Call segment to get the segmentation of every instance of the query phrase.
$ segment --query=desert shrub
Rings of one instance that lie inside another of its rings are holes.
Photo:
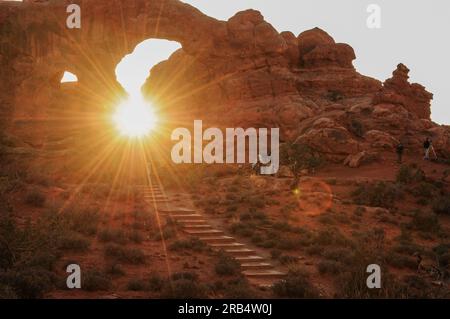
[[[198,277],[196,274],[190,273],[177,273],[172,276],[172,281],[166,284],[163,289],[162,294],[163,298],[172,299],[197,299],[206,298],[208,294],[208,288],[197,281]]]
[[[98,236],[100,241],[105,242],[113,242],[119,244],[125,244],[127,241],[127,237],[124,231],[120,229],[104,229],[99,232]]]
[[[19,298],[40,298],[55,285],[55,276],[53,273],[53,268],[55,263],[58,258],[58,245],[64,233],[60,220],[49,218],[42,216],[34,223],[28,223],[23,227],[17,227],[15,220],[9,215],[3,213],[0,217],[0,232],[1,236],[0,243],[1,249],[0,254],[1,258],[0,263],[0,283],[13,289],[15,295]]]
[[[355,135],[359,137],[363,137],[365,133],[365,129],[363,124],[359,121],[355,119],[352,119],[350,123],[350,131]]]
[[[145,263],[146,258],[144,253],[142,250],[134,248],[127,248],[114,244],[108,244],[105,248],[105,256],[114,258],[118,261],[126,263],[135,264],[141,264]]]
[[[89,249],[90,245],[90,241],[81,235],[77,233],[69,233],[61,239],[60,245],[59,248],[64,250],[79,251],[85,251]]]
[[[155,292],[158,292],[162,290],[164,286],[165,281],[163,278],[156,274],[152,274],[148,280],[148,290]]]
[[[434,247],[433,248],[433,252],[437,255],[441,255],[446,253],[450,251],[450,243],[446,244],[444,243],[442,243]]]
[[[139,244],[143,242],[144,241],[144,237],[141,232],[137,231],[133,231],[129,233],[127,237],[128,237],[128,239],[134,243]]]
[[[34,207],[40,208],[44,207],[46,201],[46,197],[43,193],[36,189],[30,191],[26,194],[25,199],[26,204],[27,204]]]
[[[276,296],[283,298],[317,298],[319,295],[317,291],[310,282],[308,276],[303,272],[299,270],[290,270],[287,275],[285,279],[279,281],[273,285],[273,291]]]
[[[98,270],[90,270],[85,272],[84,272],[82,278],[81,276],[82,284],[82,289],[88,291],[102,291],[110,289],[111,285],[111,282],[110,277]]]
[[[356,207],[353,213],[355,213],[353,214],[357,216],[361,216],[366,212],[366,208],[361,206],[357,206],[359,207]]]
[[[415,252],[423,252],[423,248],[417,245],[410,241],[406,242],[401,242],[393,246],[392,251],[393,251],[400,254],[404,254],[412,256]]]
[[[220,254],[217,262],[215,266],[215,272],[220,276],[229,276],[238,274],[240,271],[240,264],[233,258],[224,254]]]
[[[88,236],[92,236],[96,234],[100,216],[97,209],[93,208],[80,209],[76,207],[72,207],[67,210],[61,216],[67,224],[70,229],[72,230]]]
[[[173,225],[165,225],[162,230],[161,232],[157,232],[153,235],[152,239],[156,241],[160,241],[164,238],[166,240],[167,240],[174,237],[175,236],[175,232],[173,228]]]
[[[288,265],[293,264],[298,262],[298,258],[294,256],[287,255],[283,255],[279,257],[279,260],[282,265]]]
[[[285,235],[284,236],[280,236],[280,237],[276,242],[276,246],[278,249],[285,250],[291,250],[297,247],[298,242],[294,237]]]
[[[228,282],[223,289],[224,289],[224,297],[228,299],[247,299],[254,298],[254,295],[247,280],[243,278],[239,278],[239,279]]]
[[[23,269],[15,270],[11,270],[3,274],[0,274],[0,282],[12,288],[17,297],[23,299],[33,299],[42,298],[46,292],[48,292],[54,285],[56,281],[55,275],[51,272],[45,269],[37,267],[24,267]]]
[[[344,268],[343,264],[337,261],[333,260],[323,260],[318,263],[317,267],[321,275],[322,274],[339,274],[343,269]]]
[[[398,172],[397,171],[396,181],[400,183],[406,183],[404,184],[410,183],[413,179],[414,172],[411,166],[407,165],[401,165]]]
[[[13,288],[7,285],[1,284],[0,282],[0,299],[2,300],[6,300],[17,299],[18,297]]]
[[[181,250],[191,250],[199,252],[205,250],[208,246],[203,242],[196,238],[192,238],[194,239],[182,240],[178,240],[172,243],[169,247],[170,250],[178,251]]]
[[[430,199],[434,197],[438,191],[438,190],[433,184],[426,182],[422,181],[415,186],[410,189],[410,193],[414,196],[417,197]]]
[[[281,146],[280,151],[280,159],[281,165],[286,165],[289,167],[295,178],[297,180],[302,170],[307,169],[315,169],[321,166],[324,162],[324,161],[320,154],[307,145],[295,143],[286,143]]]
[[[250,209],[249,211],[244,213],[240,214],[240,220],[242,221],[246,221],[246,222],[254,220],[255,221],[264,221],[267,219],[267,215],[263,212],[256,210]]]
[[[358,205],[372,206],[390,208],[394,206],[396,200],[401,197],[403,193],[401,187],[395,184],[384,182],[378,182],[374,184],[368,184],[360,185],[352,194],[355,201]]]
[[[434,201],[433,206],[433,211],[437,214],[450,215],[450,196],[441,196]]]
[[[134,291],[143,291],[147,290],[147,286],[144,280],[142,279],[131,279],[127,284],[127,290]]]
[[[401,283],[398,282],[395,277],[390,274],[386,269],[382,269],[383,276],[382,289],[369,289],[366,283],[367,275],[366,271],[367,261],[363,264],[359,264],[350,270],[352,271],[347,271],[338,276],[337,277],[336,283],[339,288],[338,292],[336,296],[338,298],[354,299],[387,298],[404,298],[406,291]]]
[[[343,263],[349,264],[353,262],[355,257],[353,250],[347,248],[337,247],[330,247],[325,250],[322,254],[323,257],[329,260],[342,262]]]
[[[342,92],[334,90],[332,90],[327,93],[327,98],[331,101],[333,102],[337,102],[343,99],[344,97]]]
[[[278,249],[272,249],[270,252],[272,260],[273,259],[277,259],[282,255],[282,251]]]
[[[314,242],[316,245],[323,246],[332,246],[351,247],[353,244],[350,239],[346,238],[337,228],[329,228],[324,230],[320,230],[314,237]]]
[[[427,213],[419,211],[416,211],[413,216],[410,226],[414,229],[424,232],[436,232],[440,230],[440,226],[439,221],[436,214],[432,213]]]
[[[417,269],[417,264],[416,260],[412,257],[403,255],[396,253],[392,253],[387,256],[387,262],[392,266],[398,268]]]
[[[327,213],[323,213],[325,214],[320,215],[318,219],[319,223],[323,224],[324,225],[335,225],[336,223],[336,222],[333,216]]]
[[[239,223],[235,223],[230,226],[230,231],[234,234],[245,237],[251,237],[255,232],[255,226],[253,223],[247,222],[245,223],[241,222],[237,222]]]
[[[111,276],[121,276],[125,275],[125,271],[121,265],[117,263],[110,263],[106,265],[105,269],[105,273]]]

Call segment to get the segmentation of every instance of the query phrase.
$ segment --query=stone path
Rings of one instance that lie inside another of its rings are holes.
[[[158,185],[153,184],[141,188],[146,202],[153,207],[155,207],[161,216],[168,217],[177,222],[185,233],[198,239],[217,251],[221,250],[227,254],[235,258],[241,265],[242,272],[252,284],[265,287],[269,287],[285,276],[284,272],[275,269],[273,265],[266,260],[266,258],[245,244],[239,242],[233,237],[226,234],[220,227],[217,222],[212,225],[209,216],[206,216],[193,209],[174,206],[175,202],[181,202],[185,205],[188,200],[183,200],[180,194],[171,195],[172,200],[164,193]]]

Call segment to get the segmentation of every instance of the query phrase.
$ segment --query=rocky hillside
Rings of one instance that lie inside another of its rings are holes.
[[[77,93],[83,101],[94,100],[93,106],[108,106],[121,91],[114,74],[116,64],[140,42],[148,38],[164,38],[180,42],[183,47],[167,60],[154,67],[144,87],[144,91],[153,98],[170,114],[189,124],[195,117],[215,126],[280,127],[283,141],[298,141],[309,145],[331,160],[340,162],[350,156],[362,159],[368,154],[375,154],[381,150],[392,150],[400,139],[408,149],[419,148],[422,140],[427,136],[433,137],[436,148],[441,156],[450,156],[450,134],[448,128],[433,123],[430,119],[430,103],[432,96],[422,85],[408,83],[408,68],[402,64],[398,65],[391,78],[383,82],[358,74],[353,65],[355,52],[348,44],[338,43],[324,31],[317,28],[303,32],[297,36],[290,32],[279,33],[258,11],[250,10],[238,13],[227,21],[218,21],[179,1],[144,0],[122,1],[84,0],[79,2],[83,8],[83,24],[80,30],[67,29],[65,25],[67,1],[27,1],[23,3],[0,3],[0,63],[2,67],[2,80],[1,107],[2,119],[28,119],[45,117],[48,106],[61,102],[60,78],[65,70],[75,73],[79,80]]]

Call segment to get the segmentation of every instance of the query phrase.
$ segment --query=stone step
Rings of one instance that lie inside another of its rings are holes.
[[[224,251],[228,254],[235,256],[251,256],[255,254],[255,251],[247,248],[241,248],[239,249],[225,249]]]
[[[159,195],[144,195],[144,199],[168,199],[168,197],[167,196]]]
[[[194,225],[188,224],[184,225],[182,225],[183,228],[187,230],[188,229],[211,229],[212,227],[211,225],[207,224],[196,224]]]
[[[263,262],[254,262],[248,263],[246,262],[241,264],[241,268],[244,270],[264,270],[273,269],[273,265]]]
[[[275,270],[247,270],[242,272],[246,277],[250,278],[267,279],[265,278],[276,279],[280,279],[286,276],[286,274],[282,272]]]
[[[144,201],[163,201],[167,202],[170,201],[166,198],[145,198]]]
[[[245,245],[241,243],[236,243],[236,242],[234,243],[221,243],[209,244],[211,247],[220,249],[224,249],[239,248],[245,247]]]
[[[239,256],[235,257],[236,260],[241,263],[256,262],[261,262],[265,260],[265,258],[260,256],[255,255],[251,255],[249,256]]]
[[[206,220],[202,219],[196,219],[190,220],[186,219],[185,219],[178,220],[179,223],[183,225],[200,224],[205,224],[207,223]]]
[[[235,241],[235,238],[228,236],[219,236],[215,237],[200,237],[199,240],[200,240],[207,243],[208,244],[214,244],[227,243],[231,243]]]
[[[199,214],[181,214],[177,215],[175,214],[171,214],[170,217],[175,220],[179,221],[186,220],[203,220],[204,216]]]
[[[185,229],[187,230],[183,230],[188,234],[198,236],[202,236],[204,237],[209,236],[213,236],[222,235],[223,233],[223,231],[214,229],[203,230],[191,229]]]
[[[172,214],[177,214],[181,215],[186,214],[191,214],[196,213],[196,210],[189,209],[185,208],[168,208],[160,211],[163,213]]]

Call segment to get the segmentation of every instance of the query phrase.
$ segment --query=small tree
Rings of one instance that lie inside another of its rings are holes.
[[[293,187],[297,186],[300,176],[301,171],[305,169],[315,169],[320,166],[323,162],[322,156],[315,151],[307,145],[298,143],[286,143],[281,147],[280,152],[280,158],[282,165],[287,165],[291,171],[294,176],[294,180]]]

